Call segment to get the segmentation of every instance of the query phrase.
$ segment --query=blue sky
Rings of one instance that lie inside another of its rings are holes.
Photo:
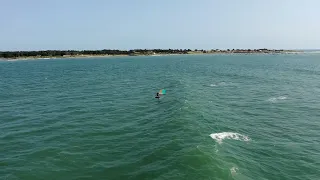
[[[207,49],[218,48],[222,49],[231,48],[272,48],[295,49],[313,49],[320,48],[320,0],[314,0],[228,0],[116,0],[16,0],[1,1],[0,22],[0,51],[9,50],[33,50],[56,49],[120,49],[149,48],[176,48]]]

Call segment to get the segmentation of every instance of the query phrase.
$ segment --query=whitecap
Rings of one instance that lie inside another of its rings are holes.
[[[218,84],[223,86],[227,84],[224,82],[221,82]]]
[[[213,84],[210,84],[211,87],[215,87],[217,85]]]
[[[242,141],[250,141],[250,138],[249,137],[238,133],[228,132],[223,132],[221,133],[216,133],[210,134],[210,137],[215,140],[220,144],[221,144],[224,139],[230,139]]]
[[[278,97],[279,100],[283,100],[288,98],[284,96],[283,96]]]
[[[238,169],[237,167],[233,167],[229,169],[231,170],[230,171],[233,176],[237,173]]]
[[[277,98],[273,97],[274,98],[269,98],[268,101],[272,102],[276,102]]]
[[[268,99],[269,102],[276,102],[280,100],[284,100],[288,98],[285,96],[280,96],[278,97],[273,97]]]

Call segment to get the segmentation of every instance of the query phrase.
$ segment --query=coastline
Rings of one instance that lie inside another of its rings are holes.
[[[72,56],[34,56],[28,57],[28,56],[13,58],[0,58],[0,60],[9,61],[26,60],[41,60],[58,59],[64,59],[81,58],[95,58],[112,57],[117,57],[128,56],[126,55],[76,55]]]
[[[158,56],[179,55],[199,55],[232,54],[241,54],[245,55],[256,54],[268,54],[272,55],[279,54],[297,54],[306,53],[305,51],[299,50],[270,50],[266,49],[252,50],[220,50],[216,49],[218,50],[211,50],[207,51],[205,50],[181,52],[163,53],[154,53],[153,51],[149,51],[142,53],[138,52],[134,52],[129,54],[77,54],[73,55],[53,56],[43,56],[39,55],[35,56],[21,56],[10,58],[8,58],[0,57],[0,60],[5,61],[31,60],[36,60],[57,59],[61,59],[82,58],[99,58],[116,57],[137,56]]]

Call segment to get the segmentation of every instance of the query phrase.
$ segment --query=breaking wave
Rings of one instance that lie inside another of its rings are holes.
[[[228,132],[223,132],[221,133],[216,133],[210,134],[210,137],[215,140],[220,144],[221,144],[224,139],[230,139],[242,141],[250,141],[250,138],[249,137],[238,133]]]

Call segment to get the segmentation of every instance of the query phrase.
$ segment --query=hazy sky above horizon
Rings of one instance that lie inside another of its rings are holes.
[[[36,0],[7,0],[1,2],[0,21],[0,51],[11,50],[77,49],[114,49],[155,48],[189,48],[193,49],[262,48],[305,49],[313,49],[320,48],[320,0],[271,0],[267,1],[257,0],[165,0],[158,1],[154,0],[93,0],[89,1],[79,0],[54,0],[50,1]]]

